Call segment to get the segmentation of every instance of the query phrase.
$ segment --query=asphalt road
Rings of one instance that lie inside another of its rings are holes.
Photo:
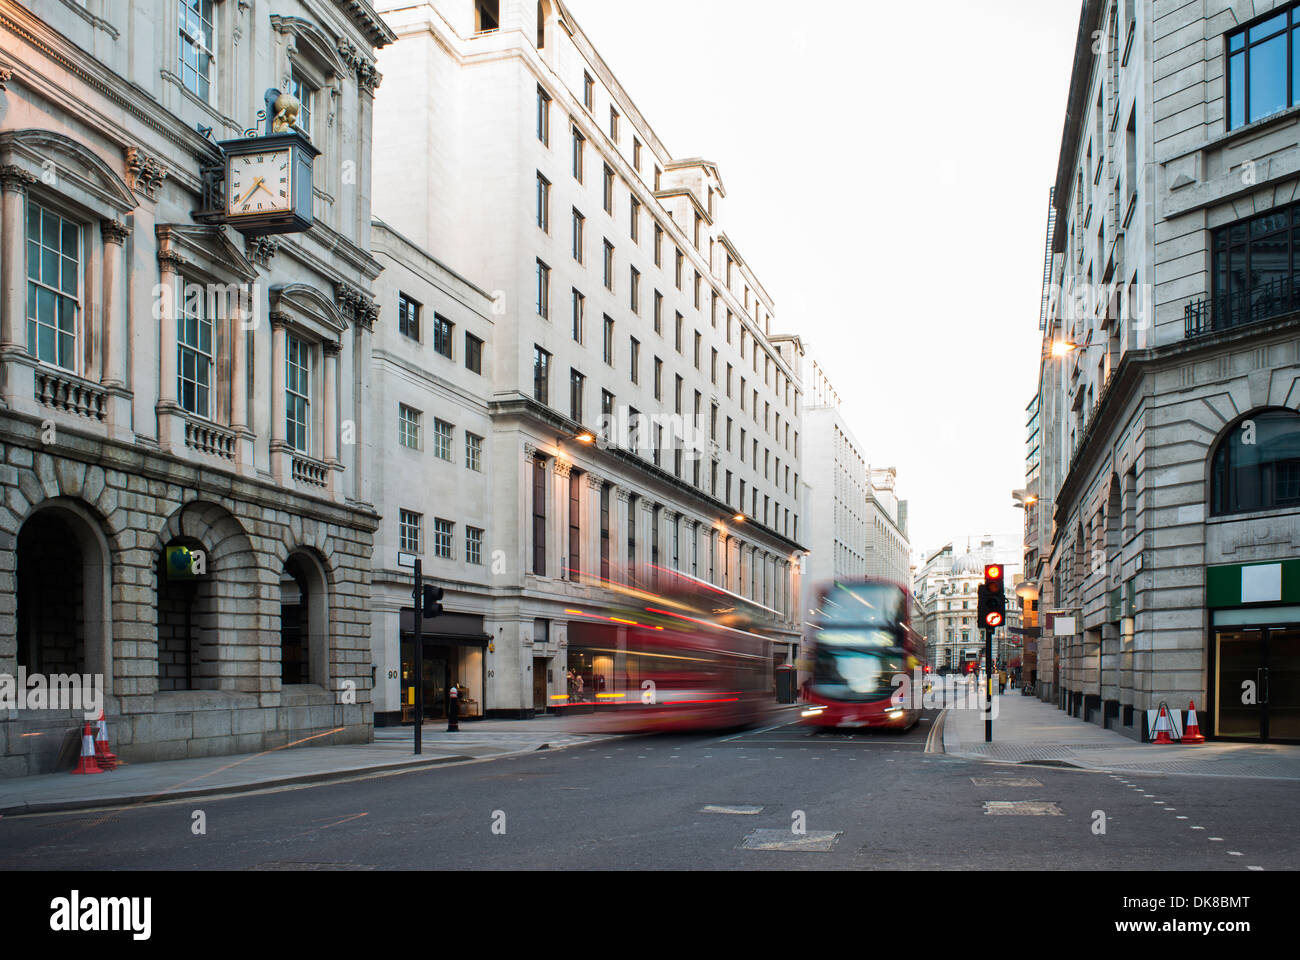
[[[820,733],[795,725],[720,735],[638,737],[352,781],[91,813],[0,818],[0,869],[294,870],[441,869],[453,864],[460,870],[651,869],[952,869],[1272,871],[1300,866],[1300,827],[1293,815],[1298,788],[1289,782],[1209,777],[1114,775],[1037,765],[978,762],[924,753],[932,716],[908,733]],[[206,833],[195,834],[196,811],[201,811]],[[1095,832],[1104,813],[1105,833]]]

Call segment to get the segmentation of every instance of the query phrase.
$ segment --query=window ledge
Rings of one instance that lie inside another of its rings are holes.
[[[1296,514],[1298,508],[1291,506],[1221,515],[1208,515],[1205,522],[1209,524],[1220,524],[1267,519],[1293,518]]]
[[[1158,161],[1166,164],[1202,151],[1218,149],[1240,139],[1247,138],[1265,131],[1275,126],[1281,126],[1300,119],[1300,104],[1279,112],[1217,135],[1196,146]]]

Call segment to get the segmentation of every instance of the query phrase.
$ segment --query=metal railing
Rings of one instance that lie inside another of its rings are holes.
[[[1300,288],[1293,276],[1278,279],[1237,292],[1206,298],[1187,304],[1185,308],[1185,338],[1190,339],[1219,331],[1266,321],[1300,311]]]

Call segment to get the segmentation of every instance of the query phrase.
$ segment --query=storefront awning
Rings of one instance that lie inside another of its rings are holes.
[[[485,648],[493,638],[483,630],[483,616],[465,614],[447,613],[431,620],[424,620],[423,635],[425,643]],[[413,642],[415,634],[415,617],[413,608],[405,608],[400,611],[401,642]]]

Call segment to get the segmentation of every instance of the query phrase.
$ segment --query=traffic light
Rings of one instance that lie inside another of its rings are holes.
[[[985,566],[985,581],[978,591],[978,615],[981,628],[996,629],[1005,625],[1006,607],[1006,599],[1004,587],[1004,570],[1000,564],[990,564]]]
[[[430,584],[425,584],[423,588],[423,597],[422,604],[424,619],[432,619],[444,614],[444,609],[441,601],[444,596],[443,588]]]

